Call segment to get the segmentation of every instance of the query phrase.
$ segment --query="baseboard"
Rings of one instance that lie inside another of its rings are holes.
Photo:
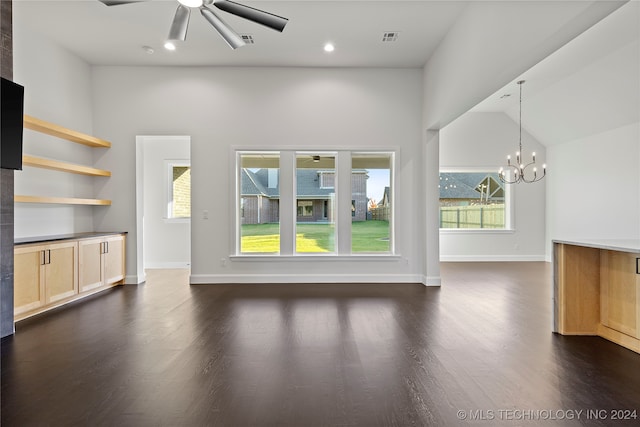
[[[145,282],[146,280],[146,275],[142,274],[143,275],[131,275],[125,276],[124,283],[126,285],[137,285]]]
[[[542,262],[546,261],[545,255],[440,255],[440,262]]]
[[[370,275],[326,274],[322,275],[278,274],[247,274],[227,275],[205,274],[192,274],[190,277],[190,284],[223,284],[246,283],[350,283],[423,283],[423,278],[419,275],[405,274],[407,275],[386,275],[382,274]]]
[[[145,262],[144,269],[182,269],[190,268],[191,266],[190,262]]]
[[[441,277],[439,276],[423,276],[422,282],[425,286],[430,287],[437,287],[441,286]]]

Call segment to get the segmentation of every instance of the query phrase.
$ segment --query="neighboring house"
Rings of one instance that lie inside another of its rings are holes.
[[[254,170],[243,168],[241,179],[241,214],[242,224],[257,224],[279,222],[279,183],[277,169],[260,169]],[[297,169],[296,173],[297,193],[297,222],[333,222],[333,208],[335,192],[335,171],[331,170]],[[368,175],[366,170],[353,170],[351,182],[352,190],[352,221],[362,221],[366,220],[367,205],[366,182]]]
[[[390,187],[386,186],[384,190],[383,196],[379,203],[378,202],[378,207],[387,207],[391,205]]]
[[[439,188],[441,206],[463,206],[479,204],[483,204],[504,203],[504,187],[499,178],[497,173],[459,173],[441,173]]]

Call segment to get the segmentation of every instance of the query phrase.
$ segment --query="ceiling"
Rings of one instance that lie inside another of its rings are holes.
[[[281,1],[259,0],[237,0],[237,2],[288,18],[289,22],[282,34],[222,11],[218,13],[238,34],[250,34],[256,43],[232,50],[197,10],[192,11],[186,40],[173,52],[166,51],[163,46],[178,4],[176,0],[153,0],[137,3],[108,7],[96,0],[14,0],[14,15],[22,22],[68,49],[91,64],[102,65],[239,66],[362,67],[422,67],[466,6],[466,1],[375,1],[289,0]],[[396,42],[382,42],[384,32],[400,32]],[[322,46],[330,40],[337,46],[332,54],[325,53]],[[153,47],[154,54],[147,54],[142,46]]]
[[[367,67],[422,68],[456,23],[479,11],[469,9],[480,1],[389,0],[239,0],[235,1],[290,19],[287,27],[280,33],[221,11],[219,15],[238,33],[251,35],[256,43],[232,50],[196,10],[192,12],[186,40],[173,53],[162,48],[178,4],[176,0],[151,0],[138,3],[108,7],[96,0],[13,0],[14,22],[56,42],[92,65],[177,66]],[[518,118],[518,79],[525,79],[523,127],[546,146],[621,126],[638,119],[640,106],[640,2],[632,0],[475,106],[471,112],[504,112],[517,122]],[[530,27],[543,27],[554,7],[576,10],[576,21],[583,18],[578,11],[586,12],[591,1],[553,2],[510,0],[504,19],[512,19],[511,28],[517,28],[519,16],[530,20]],[[382,42],[384,32],[398,32],[397,42]],[[323,51],[323,46],[328,40],[335,44],[336,50],[330,54]],[[146,53],[144,46],[152,47],[154,54]],[[502,43],[503,48],[511,49],[515,47]]]
[[[523,86],[522,126],[546,147],[600,133],[640,121],[640,2],[632,1],[615,11],[480,103],[469,111],[476,112],[505,112],[517,123],[519,119],[519,92],[518,80],[525,80]]]

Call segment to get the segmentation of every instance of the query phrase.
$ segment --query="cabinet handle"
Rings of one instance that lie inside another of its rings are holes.
[[[46,263],[46,254],[45,250],[41,250],[40,253],[41,257],[40,258],[40,265],[45,265]]]
[[[109,242],[107,241],[106,243],[105,241],[106,249],[105,253],[109,253]]]
[[[47,250],[47,255],[48,259],[47,264],[51,264],[51,250]]]
[[[640,258],[636,258],[636,274],[640,274]]]

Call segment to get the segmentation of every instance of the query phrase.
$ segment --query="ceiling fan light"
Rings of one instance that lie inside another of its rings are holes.
[[[203,0],[178,0],[178,2],[187,7],[199,7],[203,5]]]

